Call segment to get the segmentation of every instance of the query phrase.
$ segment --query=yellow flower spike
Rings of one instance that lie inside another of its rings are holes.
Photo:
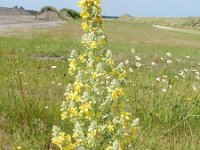
[[[102,9],[100,8],[101,0],[79,0],[78,6],[82,8],[82,11],[80,15],[83,19],[82,28],[85,32],[82,38],[81,44],[86,47],[85,51],[80,54],[74,51],[72,51],[69,61],[69,73],[72,77],[73,83],[68,85],[65,94],[66,100],[62,103],[61,114],[61,119],[71,123],[69,130],[66,133],[57,128],[53,128],[53,135],[52,142],[58,146],[61,150],[92,149],[103,149],[107,150],[115,149],[122,150],[134,149],[132,144],[137,136],[137,129],[132,116],[133,115],[126,111],[129,107],[124,87],[129,83],[127,79],[127,73],[122,64],[122,66],[115,67],[111,52],[106,49],[107,39],[104,33],[102,14],[101,15]]]

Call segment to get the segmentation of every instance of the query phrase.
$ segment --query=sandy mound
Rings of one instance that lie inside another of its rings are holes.
[[[44,7],[36,17],[36,19],[40,20],[53,21],[58,21],[62,19],[60,17],[59,14],[55,8],[51,7]]]
[[[124,21],[133,19],[133,17],[127,14],[121,16],[120,15],[119,20],[123,20]]]

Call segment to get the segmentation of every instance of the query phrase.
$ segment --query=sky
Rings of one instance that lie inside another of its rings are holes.
[[[102,0],[103,15],[114,16],[120,16],[126,14],[127,14],[138,17],[151,17],[149,16],[156,17],[183,17],[196,16],[200,16],[200,0]],[[78,11],[80,11],[76,4],[77,4],[78,0],[0,0],[0,6],[9,7],[19,6],[23,6],[26,9],[36,10],[40,10],[43,6],[47,6],[48,5],[56,7],[57,9],[61,9],[65,7],[68,8],[74,9]]]

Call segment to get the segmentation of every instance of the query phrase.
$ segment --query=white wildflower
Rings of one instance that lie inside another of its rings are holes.
[[[165,54],[169,57],[171,57],[171,53],[170,54],[169,52]]]
[[[58,67],[56,66],[51,66],[51,69],[56,69]]]
[[[171,64],[172,62],[172,60],[167,60],[167,64]]]
[[[136,67],[140,68],[142,65],[140,62],[136,62],[135,66],[136,64]]]
[[[129,73],[133,73],[133,69],[131,68],[129,68]]]
[[[133,49],[135,48],[131,49],[131,53],[134,54],[135,54],[135,49]]]
[[[197,91],[197,87],[194,85],[192,85],[192,89],[195,91]]]
[[[152,62],[152,66],[155,66],[157,64],[154,62]]]
[[[185,56],[185,58],[190,59],[190,56]]]
[[[137,118],[134,120],[133,121],[132,125],[135,126],[137,126],[139,124],[139,120],[141,119]]]
[[[159,76],[158,78],[157,76],[156,81],[160,82],[161,80]]]
[[[129,64],[129,60],[126,60],[125,63],[127,66]]]
[[[138,62],[139,61],[142,59],[138,56],[135,56],[135,58]]]

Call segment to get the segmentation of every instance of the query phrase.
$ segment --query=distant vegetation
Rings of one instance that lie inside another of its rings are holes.
[[[59,11],[62,13],[63,12],[67,12],[71,17],[75,19],[80,18],[80,13],[79,13],[76,11],[72,9],[69,9],[65,8]]]
[[[80,13],[77,12],[77,11],[70,9],[65,8],[59,11],[55,8],[51,6],[45,6],[45,8],[44,6],[38,14],[39,15],[40,15],[45,12],[47,11],[51,11],[54,12],[58,15],[59,19],[64,20],[68,20],[69,17],[70,19],[70,17],[75,19],[80,18]]]
[[[172,18],[156,17],[133,17],[129,15],[124,15],[118,18],[120,19],[118,20],[123,21],[137,23],[154,24],[162,25],[167,26],[177,27],[182,28],[195,28],[200,29],[200,17],[194,17],[178,18]]]
[[[52,11],[58,13],[58,11],[56,10],[57,9],[51,6],[44,6],[39,13],[39,14],[49,10],[50,11]]]

